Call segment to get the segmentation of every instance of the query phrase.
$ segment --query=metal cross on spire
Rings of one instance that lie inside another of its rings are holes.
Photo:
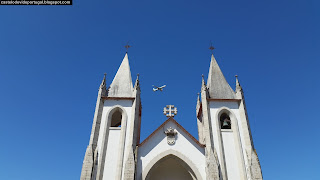
[[[212,44],[212,41],[211,44],[209,48],[211,51],[213,55],[213,50],[215,49]]]
[[[129,44],[129,40],[126,45],[124,47],[126,48],[126,52],[128,52],[128,50],[131,46]]]
[[[164,107],[163,113],[168,117],[175,117],[173,116],[177,115],[177,108],[173,106],[175,105],[166,105],[168,106]]]

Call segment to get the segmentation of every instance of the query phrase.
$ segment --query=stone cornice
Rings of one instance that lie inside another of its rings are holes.
[[[101,97],[102,99],[107,100],[133,100],[136,98],[134,97],[110,97],[105,96]]]
[[[207,98],[208,101],[230,101],[239,102],[242,100],[240,99],[217,99],[211,98]]]

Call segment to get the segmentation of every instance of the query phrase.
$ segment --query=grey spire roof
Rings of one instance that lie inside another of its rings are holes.
[[[108,97],[132,97],[133,95],[133,88],[131,74],[128,57],[128,54],[126,53],[124,58],[113,80],[109,88],[108,93]]]
[[[217,99],[235,99],[235,94],[233,90],[227,82],[217,62],[212,53],[210,67],[208,76],[207,85],[209,93],[210,98]]]

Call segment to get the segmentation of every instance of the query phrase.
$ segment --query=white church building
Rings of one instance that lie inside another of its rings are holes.
[[[80,180],[87,180],[262,180],[262,173],[257,154],[254,147],[242,88],[236,77],[236,90],[234,91],[227,82],[213,55],[212,54],[207,82],[202,78],[201,93],[198,97],[196,108],[198,131],[199,140],[195,138],[174,119],[176,108],[170,104],[163,109],[168,118],[165,122],[144,140],[140,142],[141,107],[139,77],[138,76],[133,86],[127,52],[110,86],[107,88],[105,76],[100,86],[98,94],[90,139],[85,155]]]

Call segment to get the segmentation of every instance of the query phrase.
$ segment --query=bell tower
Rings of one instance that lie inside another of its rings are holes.
[[[243,91],[238,79],[236,75],[236,92],[232,89],[226,80],[215,58],[212,53],[208,77],[206,85],[203,75],[202,81],[201,98],[198,96],[197,107],[197,121],[198,125],[199,141],[206,145],[205,153],[207,162],[206,169],[207,179],[214,180],[262,180],[262,176],[261,169],[257,154],[254,148],[246,109]]]
[[[133,180],[135,172],[135,155],[136,146],[139,142],[140,138],[141,108],[139,78],[138,75],[136,81],[133,87],[128,57],[127,52],[111,84],[107,90],[105,76],[99,89],[92,129],[89,145],[88,145],[83,163],[81,175],[81,180],[107,180],[116,179]]]

